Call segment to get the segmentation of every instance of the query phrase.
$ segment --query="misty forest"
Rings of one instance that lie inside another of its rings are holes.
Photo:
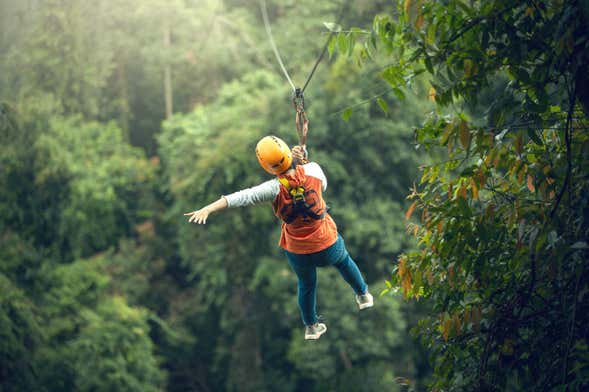
[[[483,391],[587,391],[589,384],[589,2],[584,0],[0,0],[0,391],[244,391]],[[267,203],[210,214],[205,226],[189,222],[186,215],[228,194],[271,180],[256,159],[256,143],[266,135],[276,135],[292,147],[298,144],[293,88],[304,87],[308,159],[321,165],[329,184],[323,195],[339,232],[374,296],[374,307],[359,312],[352,290],[334,268],[318,268],[317,308],[329,330],[318,340],[306,340],[297,299],[297,278],[279,245],[281,223]]]

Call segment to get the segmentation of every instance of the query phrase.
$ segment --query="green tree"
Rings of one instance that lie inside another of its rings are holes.
[[[149,162],[145,160],[141,151],[126,144],[121,130],[113,124],[85,123],[79,118],[57,118],[50,121],[48,129],[39,136],[37,143],[38,154],[35,181],[37,186],[45,191],[47,196],[63,193],[65,197],[52,209],[46,209],[41,213],[47,220],[52,222],[57,238],[52,238],[51,242],[70,250],[74,256],[89,256],[118,242],[118,238],[132,233],[134,224],[151,212],[145,211],[141,196],[147,193],[153,170]]]
[[[39,384],[50,390],[111,390],[124,391],[159,390],[165,379],[165,373],[158,367],[158,361],[153,354],[154,347],[149,335],[148,319],[150,314],[144,310],[130,307],[122,297],[109,295],[109,279],[103,269],[104,261],[96,258],[89,260],[83,260],[54,268],[46,274],[46,288],[38,303],[43,308],[42,317],[45,328],[46,345],[39,349],[37,354],[38,362],[45,364],[39,371]]]
[[[36,378],[36,370],[38,366],[34,359],[33,353],[42,341],[42,332],[36,316],[36,310],[22,290],[15,286],[4,274],[0,274],[0,289],[2,293],[0,300],[0,373],[4,391],[32,390],[37,387]],[[4,261],[3,257],[0,261]]]
[[[440,107],[416,133],[417,141],[438,156],[442,147],[447,151],[445,160],[424,167],[420,186],[409,195],[414,201],[406,215],[420,209],[421,218],[408,224],[419,243],[419,250],[400,256],[393,280],[399,284],[406,296],[429,298],[437,314],[422,321],[417,329],[430,349],[435,370],[434,389],[452,390],[581,390],[589,384],[587,352],[583,329],[587,321],[585,315],[587,283],[587,221],[587,183],[588,151],[586,82],[588,61],[587,5],[583,2],[537,1],[443,2],[406,0],[398,3],[398,19],[378,15],[364,45],[364,56],[377,48],[392,57],[394,65],[385,68],[380,75],[396,89],[424,71],[432,82],[429,94]],[[341,33],[333,39],[347,39],[352,43],[361,36]],[[491,102],[483,113],[478,102]]]
[[[10,390],[91,390],[103,388],[107,390],[159,390],[165,381],[165,372],[159,368],[148,323],[151,313],[143,309],[129,306],[124,298],[110,291],[108,271],[103,257],[80,260],[76,256],[89,256],[117,245],[120,236],[131,235],[143,204],[138,194],[149,178],[151,168],[140,152],[122,141],[122,132],[113,125],[84,124],[77,118],[54,118],[42,134],[33,123],[18,124],[17,117],[8,105],[1,104],[0,120],[2,143],[0,157],[2,162],[0,204],[3,217],[0,229],[0,280],[2,288],[2,299],[0,303],[0,325],[3,386]]]

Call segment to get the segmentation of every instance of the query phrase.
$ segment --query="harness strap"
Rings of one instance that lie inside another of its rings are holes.
[[[308,127],[304,125],[308,120],[306,116],[306,114],[304,110],[299,111],[297,109],[295,121],[296,126],[297,134],[299,137],[299,143],[302,147],[306,146],[306,142],[308,130]]]
[[[325,211],[318,214],[312,211],[312,209],[316,204],[316,202],[310,205],[307,202],[305,195],[305,190],[303,186],[292,187],[287,178],[281,177],[277,179],[282,184],[292,197],[293,202],[291,206],[292,209],[289,211],[288,207],[284,206],[281,211],[283,221],[288,224],[293,222],[298,216],[302,216],[304,218],[310,218],[316,220],[324,219]],[[314,192],[312,189],[310,192]]]
[[[293,99],[293,103],[296,110],[295,119],[296,131],[299,138],[299,144],[302,148],[304,153],[304,157],[302,161],[303,164],[308,163],[307,159],[308,155],[306,147],[306,143],[308,130],[308,119],[305,112],[304,107],[304,99],[301,91],[298,99],[296,93]],[[296,90],[299,91],[299,89]]]
[[[300,186],[296,187],[291,187],[289,182],[287,178],[282,177],[278,179],[280,183],[284,186],[292,197],[295,202],[305,201],[304,194],[304,188]]]

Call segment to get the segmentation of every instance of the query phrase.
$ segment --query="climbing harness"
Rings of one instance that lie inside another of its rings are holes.
[[[304,106],[304,92],[326,52],[329,43],[334,33],[334,30],[330,33],[324,46],[302,88],[296,87],[289,75],[280,56],[278,49],[274,41],[270,25],[268,18],[265,0],[260,0],[260,6],[266,31],[274,53],[284,75],[291,86],[293,91],[293,96],[292,100],[296,113],[296,124],[297,134],[299,138],[299,143],[306,155],[306,147],[307,129],[304,124],[307,122]]]
[[[298,203],[300,202],[304,202],[305,198],[304,194],[305,190],[304,187],[300,186],[295,187],[291,187],[289,182],[287,178],[281,177],[280,179],[279,177],[279,182],[284,186],[291,196],[294,201]]]
[[[291,202],[284,205],[279,212],[284,222],[288,224],[293,222],[299,215],[305,219],[309,218],[315,220],[319,220],[324,219],[325,214],[325,210],[321,210],[319,197],[313,189],[306,191],[303,186],[292,187],[287,178],[279,177],[278,179],[281,184],[288,192],[291,197]]]

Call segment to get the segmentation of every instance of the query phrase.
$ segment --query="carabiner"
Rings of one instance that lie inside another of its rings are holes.
[[[297,112],[304,112],[304,96],[301,88],[296,88],[294,92],[292,100],[293,100],[293,104]]]

